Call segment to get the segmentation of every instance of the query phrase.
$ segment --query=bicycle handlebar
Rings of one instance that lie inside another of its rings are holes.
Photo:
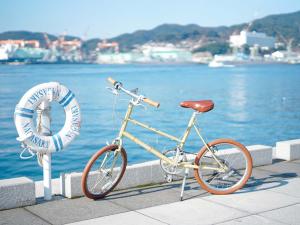
[[[148,98],[143,98],[143,101],[148,104],[154,107],[158,108],[160,105],[160,103],[158,102],[156,102]]]
[[[109,78],[108,76],[107,81],[113,85],[117,82],[116,81],[110,77]]]
[[[109,78],[108,76],[107,81],[110,83],[116,88],[114,89],[118,89],[121,90],[127,94],[135,98],[137,98],[139,97],[135,94],[122,87],[122,83],[117,81],[110,77]],[[148,98],[144,97],[142,100],[146,103],[154,107],[158,108],[160,105],[160,103],[158,102],[156,102]]]

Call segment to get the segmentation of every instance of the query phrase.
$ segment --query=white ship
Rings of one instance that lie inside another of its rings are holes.
[[[8,60],[8,53],[7,48],[6,48],[2,46],[0,46],[0,61],[4,61]]]
[[[215,60],[211,60],[213,61],[209,62],[208,66],[212,68],[227,67],[235,67],[235,65],[227,64],[223,64],[225,63],[217,61]]]

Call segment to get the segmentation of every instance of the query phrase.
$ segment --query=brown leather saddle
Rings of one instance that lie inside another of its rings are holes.
[[[184,101],[180,103],[180,106],[186,108],[190,108],[195,110],[199,112],[207,112],[213,109],[214,108],[214,104],[212,100],[200,100],[198,101]]]

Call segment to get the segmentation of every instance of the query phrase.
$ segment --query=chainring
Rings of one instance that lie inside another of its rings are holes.
[[[172,165],[167,162],[163,160],[160,160],[160,165],[162,169],[165,173],[173,175],[177,175],[184,172],[184,169],[185,168]],[[177,149],[171,149],[173,150],[168,150],[162,153],[164,155],[172,160],[175,160],[176,155],[177,151]],[[187,159],[184,152],[180,152],[178,156],[177,163],[178,161],[178,163],[187,161]]]

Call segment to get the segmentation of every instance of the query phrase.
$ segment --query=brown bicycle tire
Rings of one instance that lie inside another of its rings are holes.
[[[121,148],[121,155],[124,161],[119,178],[117,180],[112,186],[112,187],[103,193],[99,194],[94,194],[89,191],[87,185],[87,181],[88,175],[95,161],[103,154],[108,151],[113,151],[117,149],[118,149],[118,145],[110,145],[104,147],[94,154],[86,165],[84,170],[83,173],[81,183],[82,190],[85,196],[89,198],[94,200],[103,198],[113,190],[118,184],[122,178],[125,172],[127,164],[127,156],[126,152],[124,148]]]
[[[221,190],[216,190],[212,189],[207,185],[205,183],[200,177],[198,169],[194,169],[194,174],[195,178],[202,188],[210,193],[218,195],[223,195],[230,194],[242,188],[247,182],[251,175],[252,171],[252,158],[249,152],[245,146],[238,142],[234,140],[230,139],[217,139],[207,144],[209,145],[207,146],[213,146],[217,144],[226,144],[226,143],[237,146],[238,148],[242,150],[246,157],[247,162],[247,173],[239,185],[233,187],[223,191]],[[196,157],[194,163],[199,166],[199,161],[207,149],[205,145],[199,152]]]

